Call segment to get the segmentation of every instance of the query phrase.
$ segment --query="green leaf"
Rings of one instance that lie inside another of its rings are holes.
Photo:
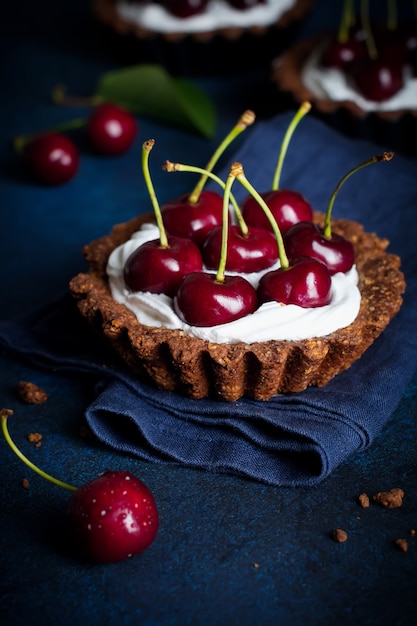
[[[216,115],[213,103],[199,87],[186,79],[174,78],[161,66],[152,64],[143,64],[109,72],[102,75],[97,85],[95,97],[103,101],[109,101],[124,107],[135,115],[142,115],[166,123],[174,125],[190,130],[197,131],[205,137],[210,138],[214,135],[216,128]]]

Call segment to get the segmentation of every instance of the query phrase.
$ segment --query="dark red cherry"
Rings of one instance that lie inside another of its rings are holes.
[[[93,561],[104,563],[116,562],[144,551],[155,539],[158,529],[159,521],[157,507],[152,494],[144,483],[128,472],[108,472],[76,490],[70,500],[68,510],[69,519],[85,552]]]
[[[132,144],[137,134],[137,123],[134,117],[128,112],[118,106],[111,104],[104,104],[97,107],[93,112],[87,123],[87,135],[90,143],[98,153],[109,155],[118,155],[128,150]]]
[[[169,236],[168,241],[169,247],[161,247],[159,239],[144,243],[135,250],[126,261],[124,269],[124,280],[127,287],[132,291],[138,291],[156,293],[163,293],[173,297],[184,277],[191,272],[202,270],[202,258],[199,249],[191,240]]]
[[[311,222],[300,222],[289,229],[284,236],[284,243],[287,254],[290,261],[302,256],[315,258],[321,261],[328,267],[330,274],[341,272],[348,272],[353,266],[355,257],[353,245],[345,238],[333,232],[330,238],[325,237],[321,228]]]
[[[245,10],[253,7],[258,5],[265,4],[265,0],[227,0],[228,4],[237,9],[241,10]]]
[[[272,266],[276,261],[278,257],[278,249],[275,235],[271,231],[261,228],[253,227],[249,228],[248,236],[243,235],[240,226],[229,226],[228,235],[226,270],[230,271],[247,273],[258,272]],[[217,269],[220,263],[222,234],[222,227],[220,226],[213,230],[206,240],[203,247],[202,253],[205,266],[209,269]]]
[[[266,192],[260,194],[268,206],[276,220],[280,229],[281,233],[285,233],[292,225],[301,221],[307,221],[312,219],[313,215],[312,207],[303,195],[295,191],[283,189],[279,189]],[[272,230],[270,223],[261,207],[255,199],[249,194],[242,203],[241,209],[243,217],[248,226],[255,226]]]
[[[197,203],[190,202],[189,195],[186,194],[175,200],[166,203],[161,206],[161,211],[165,228],[169,234],[181,237],[192,239],[196,244],[201,246],[211,231],[216,227],[222,224],[223,199],[218,193],[210,190],[205,190],[201,192]]]
[[[31,169],[39,180],[44,183],[51,185],[59,185],[68,182],[77,172],[79,165],[79,154],[77,149],[73,142],[67,137],[61,134],[55,133],[46,133],[29,140],[24,147],[24,155]]]
[[[192,326],[209,327],[234,321],[252,313],[256,310],[258,303],[256,290],[247,280],[240,276],[225,276],[224,281],[220,282],[216,279],[216,275],[203,272],[195,272],[186,276],[182,282],[174,299],[175,310],[181,319]]]
[[[330,39],[323,50],[320,59],[320,64],[326,68],[337,68],[343,70],[354,62],[367,57],[367,48],[365,42],[359,39],[354,36],[350,36],[347,41],[342,42],[335,36]]]
[[[182,18],[190,17],[202,13],[206,8],[209,0],[158,0],[171,14],[177,17]]]
[[[321,307],[328,304],[331,300],[331,277],[326,265],[314,258],[300,258],[293,261],[287,269],[280,269],[267,272],[261,279],[258,286],[258,296],[260,303],[275,301],[285,304],[293,304],[305,308]]]
[[[360,93],[367,99],[376,102],[382,102],[388,99],[398,92],[403,86],[404,82],[403,71],[403,65],[397,59],[382,55],[375,59],[365,59],[352,66],[349,71],[350,78]]]

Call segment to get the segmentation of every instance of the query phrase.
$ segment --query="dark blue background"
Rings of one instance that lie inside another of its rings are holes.
[[[146,553],[127,561],[109,566],[89,565],[70,552],[62,532],[62,512],[69,494],[29,472],[4,445],[0,446],[1,468],[1,592],[0,615],[6,625],[57,624],[226,625],[378,624],[406,625],[415,623],[417,543],[408,533],[417,526],[416,486],[416,410],[417,378],[411,383],[389,424],[370,449],[353,457],[316,488],[278,489],[234,477],[146,463],[113,452],[94,441],[80,438],[84,409],[94,396],[94,380],[64,376],[35,369],[3,354],[0,372],[1,406],[15,409],[9,428],[24,452],[45,470],[76,486],[91,479],[104,469],[129,469],[146,482],[157,499],[161,520],[159,536]],[[123,63],[121,54],[91,19],[88,1],[31,3],[27,0],[8,7],[1,21],[1,57],[0,200],[2,243],[0,318],[5,319],[35,307],[65,291],[69,278],[84,268],[81,252],[83,244],[107,232],[115,224],[141,212],[146,196],[141,177],[139,159],[132,158],[132,152],[113,160],[93,155],[77,135],[82,155],[79,175],[66,186],[48,189],[32,181],[11,149],[9,140],[17,134],[42,130],[72,117],[89,114],[87,109],[66,110],[51,103],[51,88],[59,81],[78,94],[88,96],[100,74]],[[262,118],[290,108],[291,102],[270,86],[268,66],[226,75],[193,76],[215,101],[219,114],[218,131],[212,141],[143,119],[134,152],[146,138],[156,137],[162,159],[204,162],[244,108],[253,107]],[[399,486],[407,493],[403,508],[390,511],[374,506],[364,511],[355,501],[361,491],[373,492]],[[336,22],[336,2],[321,0],[297,37]],[[32,380],[46,389],[50,397],[43,406],[26,405],[17,397],[18,380]],[[189,188],[187,175],[173,177],[166,189],[163,174],[155,171],[155,184],[161,201]],[[329,534],[336,527],[346,528],[350,539],[344,544],[335,544]],[[37,449],[25,439],[29,431],[43,433],[43,445]],[[409,538],[410,551],[403,555],[392,542],[399,536]],[[383,128],[400,142],[399,126]],[[20,482],[26,475],[31,487],[23,490]]]

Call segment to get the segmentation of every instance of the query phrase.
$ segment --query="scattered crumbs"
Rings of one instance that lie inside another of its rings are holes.
[[[335,529],[332,533],[332,537],[336,542],[341,543],[345,542],[348,538],[348,536],[347,532],[341,529]]]
[[[399,550],[400,550],[403,552],[407,552],[408,550],[408,543],[406,539],[400,538],[396,540],[395,539],[395,543]]]
[[[379,504],[387,508],[397,508],[401,506],[404,495],[403,489],[398,488],[394,488],[389,491],[385,492],[378,492],[373,496],[373,500]]]
[[[254,568],[257,569],[259,568],[259,563],[255,562],[253,565]]]
[[[416,531],[415,529],[411,529],[410,532],[410,536],[414,536],[416,535]]]
[[[29,433],[29,435],[27,437],[28,441],[35,444],[36,447],[40,447],[42,444],[41,439],[42,441],[42,436],[40,433],[34,432],[36,433]]]
[[[29,483],[28,479],[24,478],[23,480],[22,478],[21,484],[23,488],[27,489],[29,487]]]
[[[41,388],[35,384],[30,382],[24,381],[20,381],[18,387],[18,391],[20,396],[25,402],[33,404],[41,404],[46,401],[48,397],[46,392]]]
[[[364,508],[368,508],[370,505],[370,501],[369,496],[365,493],[363,493],[359,495],[358,500],[360,505]]]
[[[0,408],[0,417],[5,419],[14,414],[14,411],[11,409],[6,408],[2,408],[1,410]]]

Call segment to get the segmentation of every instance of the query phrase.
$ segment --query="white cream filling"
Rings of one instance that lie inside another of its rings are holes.
[[[252,314],[233,322],[212,327],[196,327],[186,324],[176,315],[173,305],[173,299],[163,294],[153,294],[146,292],[131,292],[126,288],[123,278],[123,268],[128,258],[137,247],[146,242],[158,238],[158,228],[152,224],[145,224],[140,231],[135,232],[130,240],[114,249],[108,260],[107,271],[112,296],[118,302],[124,305],[134,313],[139,323],[149,326],[181,329],[189,335],[215,343],[260,342],[271,340],[299,340],[324,336],[347,326],[355,320],[360,306],[360,293],[358,287],[358,274],[355,266],[347,274],[339,273],[332,276],[332,298],[330,304],[322,307],[306,309],[295,305],[284,305],[274,302],[265,303]],[[256,287],[260,278],[266,272],[279,266],[278,262],[274,267],[257,273],[243,275]]]
[[[258,5],[242,10],[236,9],[223,0],[210,0],[205,10],[200,14],[184,18],[178,18],[167,11],[162,5],[150,3],[129,3],[124,0],[120,0],[116,6],[119,15],[124,20],[155,32],[168,33],[185,33],[208,32],[219,29],[237,27],[245,28],[253,26],[267,26],[278,21],[283,14],[295,4],[295,0],[267,0],[265,4]]]
[[[320,56],[325,44],[316,48],[310,55],[302,68],[301,79],[304,85],[318,98],[325,98],[336,102],[349,101],[356,103],[361,109],[368,112],[377,111],[389,111],[417,109],[417,79],[412,76],[409,66],[404,68],[404,86],[390,98],[382,102],[375,102],[366,99],[355,89],[344,72],[336,68],[323,68],[319,62]]]

